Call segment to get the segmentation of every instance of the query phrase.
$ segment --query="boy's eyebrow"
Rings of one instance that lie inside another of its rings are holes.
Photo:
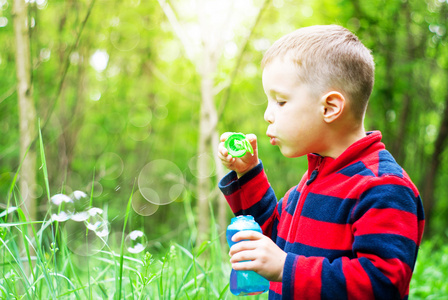
[[[286,98],[289,94],[290,93],[284,92],[282,91],[274,88],[272,89],[270,89],[269,92],[270,95],[275,95],[286,96]]]

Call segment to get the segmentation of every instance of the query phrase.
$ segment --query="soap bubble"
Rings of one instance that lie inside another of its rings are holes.
[[[134,23],[122,22],[118,18],[119,26],[115,26],[115,28],[110,34],[110,40],[113,46],[117,49],[121,51],[128,51],[132,50],[137,47],[140,41],[140,34],[138,26],[134,26]]]
[[[247,102],[252,105],[257,105],[255,106],[263,105],[266,103],[267,99],[268,98],[262,95],[256,96],[255,97],[248,92],[244,92],[240,95],[239,96],[243,102]]]
[[[41,185],[37,184],[33,184],[31,188],[30,187],[31,197],[36,198],[37,198],[41,197],[44,191]]]
[[[135,192],[132,198],[132,206],[135,212],[140,215],[145,216],[149,216],[153,214],[158,210],[159,206],[150,202],[143,197],[140,192]],[[158,200],[158,194],[157,196],[155,192],[154,197],[157,197]],[[146,189],[148,188],[144,188],[144,190]],[[148,191],[145,192],[148,193]]]
[[[142,252],[146,247],[147,245],[147,238],[145,234],[141,231],[138,230],[134,230],[128,234],[125,240],[125,243],[127,251],[134,254]]]
[[[144,166],[139,175],[138,180],[138,184],[140,192],[145,199],[153,204],[162,205],[168,204],[176,200],[182,193],[184,189],[184,178],[182,173],[178,166],[169,160],[159,159],[151,162]]]
[[[86,227],[96,233],[97,236],[101,237],[105,237],[109,235],[110,231],[110,223],[106,220],[103,218],[102,213],[103,215],[103,210],[99,208],[94,207],[90,209],[89,209],[87,213],[88,213],[88,217],[86,221],[85,220]]]
[[[136,141],[143,141],[147,139],[150,135],[151,131],[151,126],[150,124],[144,127],[137,127],[131,124],[129,124],[129,126],[127,128],[127,135],[132,139]]]
[[[93,255],[97,253],[103,249],[107,241],[108,236],[99,236],[96,231],[93,230],[86,226],[85,222],[77,222],[72,220],[68,220],[64,225],[64,232],[67,243],[67,247],[74,253],[78,255],[85,256],[89,256]]]
[[[103,192],[103,186],[100,182],[96,181],[92,182],[94,183],[91,182],[87,185],[86,190],[91,191],[93,197],[99,197]],[[92,188],[92,184],[93,186],[93,191]]]
[[[97,253],[106,245],[110,231],[110,223],[103,216],[103,210],[99,208],[94,207],[83,211],[75,221],[73,218],[66,222],[64,228],[67,240],[67,247],[74,253],[83,256],[89,256]],[[78,190],[74,197],[79,196],[82,200],[85,194],[79,191]]]
[[[90,199],[87,195],[87,194],[81,191],[77,190],[70,195],[70,197],[74,204],[74,212],[71,218],[73,221],[77,221],[80,222],[85,221],[88,217],[87,209],[89,208],[90,203]]]
[[[66,221],[71,218],[74,212],[74,204],[72,199],[66,195],[62,194],[57,194],[53,196],[52,196],[50,200],[50,207],[51,217],[52,221],[57,221],[62,222]]]
[[[136,127],[145,127],[150,124],[150,123],[152,119],[152,112],[148,106],[140,103],[138,103],[132,107],[128,118],[130,123]]]
[[[98,160],[96,164],[96,168],[99,173],[99,177],[108,180],[112,180],[118,178],[122,174],[124,167],[123,161],[119,155],[115,153],[110,152],[102,154]]]
[[[215,175],[216,171],[214,160],[214,159],[211,155],[207,153],[203,153],[190,159],[188,164],[191,172],[195,177],[200,178],[207,178],[212,176]],[[207,169],[205,173],[201,174],[198,169],[198,161],[200,160],[204,160],[206,161],[206,165],[211,166],[211,167]]]

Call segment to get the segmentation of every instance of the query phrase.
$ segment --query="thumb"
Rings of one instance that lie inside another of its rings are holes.
[[[246,134],[246,137],[248,141],[249,141],[251,145],[254,150],[254,152],[257,151],[257,136],[254,134]]]

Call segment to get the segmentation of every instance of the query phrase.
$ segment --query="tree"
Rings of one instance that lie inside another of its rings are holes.
[[[233,2],[224,4],[213,1],[198,1],[196,5],[198,9],[197,16],[201,30],[201,49],[195,54],[187,35],[170,5],[165,0],[158,0],[172,26],[174,31],[184,47],[187,56],[194,64],[200,76],[200,86],[201,96],[200,117],[198,141],[198,155],[197,168],[198,172],[196,194],[198,201],[197,205],[198,211],[198,240],[202,241],[209,237],[210,221],[209,197],[211,189],[211,183],[208,175],[211,169],[217,169],[218,178],[224,176],[223,166],[216,160],[203,159],[209,155],[216,157],[217,145],[219,141],[219,135],[217,131],[218,117],[218,111],[215,97],[220,89],[215,83],[218,65],[222,53],[229,22],[233,12]],[[223,197],[219,195],[219,224],[223,229],[227,222],[225,210],[227,206]],[[265,1],[261,8],[252,28],[249,30],[242,48],[244,50],[246,44],[258,22],[263,9],[267,6],[268,1]],[[234,75],[239,68],[240,60],[238,60],[235,68]],[[216,19],[217,13],[225,16],[218,21]],[[229,86],[233,83],[229,81],[225,84]],[[245,51],[241,51],[240,58]]]
[[[17,97],[18,97],[19,115],[20,145],[20,157],[23,158],[20,170],[20,189],[23,200],[23,208],[27,217],[32,220],[35,218],[36,210],[34,200],[34,191],[36,184],[36,152],[32,145],[33,141],[36,136],[36,111],[32,93],[30,45],[29,34],[28,4],[21,0],[14,0],[13,5],[14,31],[15,35],[16,55]]]

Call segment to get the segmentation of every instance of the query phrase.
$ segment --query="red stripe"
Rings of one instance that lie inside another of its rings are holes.
[[[320,299],[321,295],[322,282],[321,281],[322,265],[323,257],[307,257],[299,255],[296,261],[296,266],[294,276],[294,286],[292,291],[293,299]],[[298,290],[301,294],[296,294]]]
[[[245,210],[249,208],[261,200],[269,188],[270,186],[264,171],[263,171],[258,174],[251,180],[244,185],[244,189],[237,190],[236,192],[226,197],[229,204],[233,212],[235,213],[241,210]]]
[[[418,241],[417,245],[420,245],[423,235],[424,232],[425,220],[420,220],[418,225],[419,225],[418,233],[419,235]]]
[[[409,285],[411,278],[412,274],[412,270],[409,266],[398,259],[394,258],[390,259],[383,259],[377,256],[370,254],[361,254],[358,256],[368,258],[375,266],[377,268],[390,280],[392,284],[396,286],[400,293],[402,299],[409,291]]]
[[[293,220],[293,216],[288,213],[286,212],[288,211],[283,211],[282,214],[279,225],[277,227],[278,232],[277,233],[278,236],[286,240],[289,234],[290,228],[290,224],[292,224]]]
[[[350,224],[337,224],[315,220],[301,216],[300,228],[312,228],[312,234],[301,234],[292,237],[290,237],[297,240],[288,240],[288,242],[293,243],[298,242],[307,245],[320,248],[336,250],[352,250],[353,238]]]
[[[348,300],[357,300],[361,299],[366,300],[374,299],[374,295],[369,276],[361,265],[358,260],[351,260],[346,257],[342,257],[342,268],[344,276],[347,280],[346,284],[347,288]],[[356,279],[351,281],[350,278]]]
[[[396,176],[387,176],[387,179],[379,177],[375,180],[373,180],[369,181],[369,183],[367,187],[365,185],[364,190],[365,191],[369,188],[377,187],[378,186],[382,186],[386,184],[388,185],[392,185],[403,186],[409,188],[412,192],[413,190],[414,197],[418,197],[419,193],[416,187],[415,186],[408,177],[401,178]]]
[[[233,213],[235,213],[241,210],[241,202],[240,200],[241,190],[237,190],[237,191],[230,195],[226,196],[226,199]]]
[[[320,191],[324,191],[325,195],[339,198],[344,199],[359,199],[362,193],[365,192],[365,188],[366,184],[372,180],[372,177],[359,176],[349,177],[339,173],[335,173],[314,182],[313,192],[316,191],[320,194]]]
[[[380,209],[372,208],[365,213],[359,221],[355,223],[356,231],[355,235],[374,234],[397,234],[408,238],[417,243],[419,239],[419,232],[417,216],[412,213],[392,208]]]
[[[282,283],[280,282],[270,282],[270,290],[271,290],[278,294],[282,295]]]

